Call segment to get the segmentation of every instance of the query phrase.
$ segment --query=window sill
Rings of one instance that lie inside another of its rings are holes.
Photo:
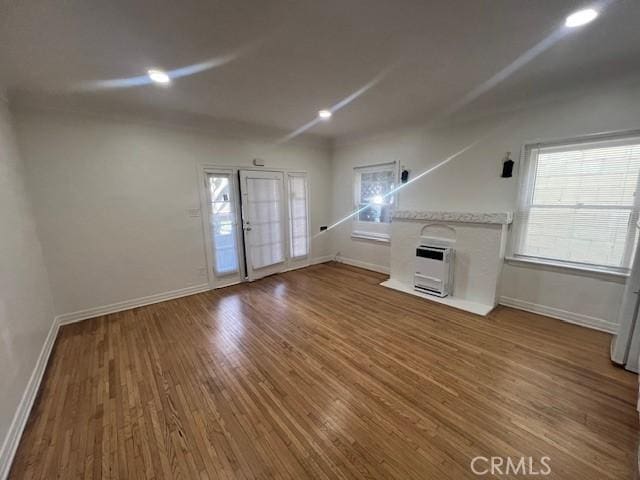
[[[610,269],[575,265],[565,263],[557,261],[547,260],[534,258],[514,256],[509,256],[504,259],[508,263],[534,265],[546,267],[551,267],[581,274],[605,276],[617,278],[621,279],[625,279],[629,277],[629,273],[622,272]]]
[[[373,233],[360,231],[353,231],[351,234],[351,238],[357,239],[361,239],[370,240],[382,243],[390,243],[390,234]]]

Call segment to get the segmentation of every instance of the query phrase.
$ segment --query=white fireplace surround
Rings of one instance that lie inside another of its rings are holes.
[[[474,212],[413,211],[401,210],[394,213],[391,232],[390,278],[381,285],[430,300],[481,315],[486,315],[498,304],[498,288],[506,244],[508,229],[513,217],[511,212],[492,213]],[[413,281],[416,247],[424,243],[433,243],[452,246],[455,250],[453,294],[443,299],[413,290]]]

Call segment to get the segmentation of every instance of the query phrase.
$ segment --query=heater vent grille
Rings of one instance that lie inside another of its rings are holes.
[[[446,297],[452,293],[453,277],[453,256],[454,252],[452,248],[429,245],[420,245],[416,250],[414,282],[414,287],[416,290],[441,297]]]

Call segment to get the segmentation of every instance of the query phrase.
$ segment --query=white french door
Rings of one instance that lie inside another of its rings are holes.
[[[209,285],[213,288],[223,287],[245,281],[251,281],[292,268],[298,268],[307,265],[310,252],[307,175],[303,172],[241,170],[231,167],[217,167],[213,165],[207,165],[202,168],[204,188],[201,192],[201,201],[208,270]]]
[[[237,183],[237,174],[231,170],[217,169],[206,169],[204,173],[207,213],[206,231],[207,247],[207,255],[210,267],[213,271],[212,286],[218,287],[240,282],[244,277],[242,266],[242,234],[239,225],[239,199]]]
[[[287,246],[285,214],[284,176],[282,172],[241,170],[240,174],[243,228],[247,276],[248,280],[252,281],[262,277],[283,271],[286,264],[286,250]]]

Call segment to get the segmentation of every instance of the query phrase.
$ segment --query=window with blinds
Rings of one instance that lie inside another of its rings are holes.
[[[522,187],[518,221],[519,234],[515,251],[516,256],[561,262],[572,265],[625,272],[629,270],[634,254],[638,237],[638,183],[640,176],[640,136],[610,137],[550,145],[540,144],[528,146],[525,150],[525,181]]]
[[[300,173],[289,173],[288,178],[289,202],[290,240],[290,250],[291,258],[299,258],[306,257],[309,252],[308,223],[307,184],[307,179],[306,174]]]

